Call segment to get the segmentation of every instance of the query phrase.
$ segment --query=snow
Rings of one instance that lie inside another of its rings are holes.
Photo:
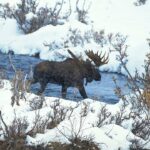
[[[88,16],[93,23],[89,22],[89,26],[76,21],[75,2],[72,0],[71,2],[72,12],[73,12],[69,19],[66,21],[64,25],[53,26],[51,25],[45,26],[33,33],[25,35],[19,30],[17,25],[15,21],[8,19],[6,20],[0,19],[0,27],[1,29],[0,34],[4,36],[0,36],[0,48],[2,52],[8,52],[9,49],[11,49],[17,54],[27,54],[32,55],[38,52],[40,52],[41,59],[56,60],[59,58],[53,53],[61,52],[66,50],[64,43],[69,39],[67,38],[71,36],[71,32],[69,32],[69,29],[77,29],[79,34],[83,35],[83,33],[92,29],[99,31],[100,30],[104,30],[106,34],[113,33],[120,33],[128,36],[126,45],[130,45],[127,50],[128,54],[128,68],[133,75],[136,67],[142,73],[142,66],[144,62],[145,54],[149,52],[149,47],[146,39],[149,38],[149,21],[150,15],[148,12],[150,7],[150,3],[148,2],[144,6],[136,7],[133,3],[135,2],[129,0],[125,1],[121,0],[101,0],[87,1],[85,8],[85,10],[90,6]],[[95,51],[100,50],[109,52],[109,45],[102,47],[91,40],[90,39],[90,43],[84,43],[84,46],[80,43],[78,47],[75,46],[70,43],[68,44],[68,48],[72,49],[76,53],[85,55],[83,51],[86,49],[92,49]],[[115,58],[116,52],[115,54],[111,53],[109,64],[99,69],[113,72],[117,72],[119,65]],[[51,4],[46,0],[44,1],[39,1],[39,6],[44,6],[44,4]],[[44,46],[44,42],[52,45],[51,49]],[[27,16],[30,20],[33,16],[33,14],[28,14]],[[68,3],[64,3],[64,8],[68,9]],[[11,4],[15,4],[15,1],[11,2]],[[121,70],[123,74],[125,70]],[[1,0],[0,3],[5,3]],[[78,6],[81,6],[83,2],[79,2],[82,3]],[[6,3],[11,1],[7,0]],[[66,52],[63,54],[66,55]]]
[[[110,104],[106,104],[102,102],[91,100],[93,99],[86,99],[82,101],[78,102],[70,101],[62,99],[59,99],[59,108],[69,109],[74,108],[70,116],[70,111],[67,112],[65,119],[60,122],[57,126],[51,129],[47,129],[42,133],[36,133],[35,136],[27,135],[26,141],[28,145],[47,144],[50,142],[70,143],[69,138],[74,137],[78,135],[81,139],[92,138],[94,142],[98,143],[100,149],[103,150],[109,150],[107,149],[115,150],[117,149],[128,150],[131,144],[131,141],[137,139],[142,144],[148,142],[132,133],[132,127],[127,127],[126,125],[130,126],[132,123],[132,117],[128,120],[123,121],[122,125],[118,125],[114,123],[108,123],[111,117],[120,112],[120,108],[123,106],[123,101],[121,100],[115,105]],[[11,104],[11,100],[12,92],[10,91],[11,87],[10,82],[4,79],[4,88],[0,88],[0,97],[4,97],[1,99],[0,108],[4,120],[7,125],[11,124],[12,121],[15,116],[18,118],[24,118],[28,121],[29,125],[26,131],[27,134],[31,130],[34,125],[34,122],[37,114],[39,114],[42,119],[43,120],[47,118],[47,114],[53,114],[53,108],[54,104],[58,102],[58,98],[54,97],[45,97],[43,105],[40,109],[32,110],[30,103],[32,101],[34,102],[38,100],[33,98],[37,97],[35,98],[39,97],[30,93],[26,93],[26,101],[22,99],[19,100],[20,105],[18,106],[15,104],[12,108]],[[97,127],[98,116],[101,109],[105,106],[107,110],[111,114],[104,122],[101,127]],[[126,107],[124,116],[129,116],[130,110],[131,104]],[[143,147],[149,148],[150,142],[149,142]],[[85,106],[87,109],[87,115],[84,114]],[[144,114],[142,114],[141,116],[144,118]],[[0,139],[2,139],[2,136],[0,136]]]
[[[127,50],[128,54],[128,61],[127,65],[131,74],[134,74],[135,68],[142,72],[142,66],[144,62],[145,55],[149,52],[149,46],[146,39],[149,38],[150,11],[150,4],[149,0],[145,5],[138,7],[134,6],[134,0],[89,0],[85,8],[86,9],[90,5],[87,21],[87,25],[77,21],[77,14],[75,11],[75,1],[71,0],[72,14],[63,25],[54,26],[50,25],[45,26],[34,32],[26,35],[20,30],[15,20],[11,19],[5,19],[0,18],[0,51],[6,53],[10,50],[13,50],[17,54],[24,54],[33,55],[40,52],[40,58],[47,60],[55,60],[59,61],[63,59],[58,54],[58,53],[65,56],[69,56],[67,49],[71,49],[77,56],[82,55],[85,60],[86,56],[84,52],[87,49],[92,49],[96,52],[96,50],[109,52],[110,45],[106,44],[103,47],[94,42],[94,40],[89,38],[90,42],[79,40],[79,45],[74,45],[74,43],[70,42],[70,37],[74,36],[73,30],[76,30],[78,36],[84,39],[84,34],[94,29],[96,31],[104,30],[106,35],[110,33],[127,35],[127,45],[129,45]],[[29,145],[36,145],[42,143],[46,144],[55,141],[63,143],[71,143],[65,136],[72,137],[79,133],[79,138],[92,137],[95,142],[98,143],[101,150],[109,150],[107,149],[115,150],[119,149],[124,150],[128,150],[133,140],[139,140],[148,150],[150,147],[150,139],[147,141],[132,133],[132,125],[135,120],[132,117],[128,120],[123,121],[122,124],[118,125],[110,121],[112,116],[119,114],[123,106],[123,102],[121,99],[116,105],[108,104],[90,99],[86,99],[79,102],[68,101],[70,100],[59,99],[61,107],[68,109],[75,108],[72,114],[70,117],[68,112],[64,120],[59,123],[58,126],[51,129],[47,129],[42,133],[38,133],[33,137],[28,135],[26,139]],[[4,80],[4,88],[0,88],[0,100],[1,98],[0,108],[3,117],[7,124],[11,124],[16,114],[20,118],[26,118],[29,124],[26,132],[30,131],[33,126],[37,111],[44,121],[49,113],[54,114],[52,107],[57,102],[58,98],[56,97],[45,97],[43,105],[40,109],[32,110],[31,106],[31,102],[37,100],[38,102],[38,96],[30,93],[25,94],[27,101],[22,99],[19,101],[20,106],[15,105],[11,107],[11,98],[12,94],[11,89],[11,85],[9,81]],[[116,52],[110,53],[109,62],[107,65],[100,67],[101,70],[113,72],[118,72],[119,64],[116,59]],[[106,105],[107,111],[112,114],[104,121],[101,127],[97,127],[98,117],[100,110]],[[40,6],[49,5],[54,5],[55,1],[43,0],[39,0]],[[19,0],[0,0],[0,4],[8,2],[13,6]],[[129,104],[125,109],[124,117],[130,114],[132,103]],[[86,105],[89,113],[85,116],[81,118],[81,114]],[[36,16],[30,12],[26,17],[29,20]],[[64,4],[63,13],[69,8],[68,3]],[[142,113],[140,117],[147,118]],[[64,42],[68,42],[66,47]],[[123,69],[121,73],[125,73]],[[130,95],[128,99],[130,103]],[[4,137],[0,136],[0,140]],[[81,127],[82,131],[79,131]]]
[[[26,17],[27,21],[29,21],[33,18],[36,18],[37,16],[31,12],[27,14]]]

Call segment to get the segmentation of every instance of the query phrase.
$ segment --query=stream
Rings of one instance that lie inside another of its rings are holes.
[[[102,78],[101,81],[94,81],[90,83],[86,86],[85,87],[88,97],[94,99],[101,101],[103,101],[109,103],[117,103],[119,99],[118,98],[115,94],[114,92],[115,86],[113,79],[114,77],[116,79],[119,86],[120,87],[123,89],[124,94],[126,94],[130,91],[129,90],[125,85],[126,85],[126,77],[122,75],[114,73],[102,72],[101,73]],[[18,55],[14,54],[16,55],[12,55],[12,61],[14,65],[17,69],[21,69],[25,74],[29,74],[31,65],[34,67],[37,63],[41,62],[43,60],[33,57],[32,57],[25,55]],[[10,64],[8,55],[6,54],[0,53],[0,70],[3,70],[7,79],[12,79],[14,75],[14,72]],[[44,95],[47,96],[57,97],[61,97],[61,86],[54,84],[49,83],[45,91],[44,90]],[[82,98],[76,88],[68,88],[67,93],[67,99],[78,101],[83,99]],[[31,86],[31,92],[36,93],[40,87],[38,83]]]

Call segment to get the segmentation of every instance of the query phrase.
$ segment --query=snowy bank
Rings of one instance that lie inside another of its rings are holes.
[[[11,100],[12,92],[10,91],[11,87],[10,83],[8,81],[4,81],[4,87],[0,89],[0,97],[4,97],[1,99],[0,108],[2,115],[3,119],[7,125],[7,126],[11,125],[13,120],[17,118],[26,119],[28,125],[24,131],[24,134],[27,134],[26,141],[28,145],[34,145],[47,144],[51,142],[59,142],[68,144],[72,141],[69,140],[77,137],[81,139],[88,139],[92,138],[94,142],[98,144],[98,147],[102,150],[109,150],[107,149],[116,150],[118,149],[127,150],[134,146],[134,141],[137,141],[139,145],[143,148],[148,149],[150,148],[150,139],[144,139],[141,135],[134,131],[135,125],[138,121],[146,119],[146,113],[139,113],[137,108],[133,108],[130,98],[129,96],[128,100],[129,104],[124,107],[124,102],[121,100],[115,105],[108,104],[90,99],[86,99],[79,102],[75,102],[57,98],[53,97],[45,97],[43,102],[41,106],[37,107],[40,101],[40,98],[34,94],[26,93],[26,101],[22,99],[19,100],[20,105],[18,106],[15,104],[12,108],[11,104]],[[53,119],[59,119],[60,115],[62,117],[56,126],[51,126],[51,128],[48,128]],[[2,133],[5,128],[2,122],[0,122],[2,127],[0,131]],[[38,130],[38,127],[43,126],[44,123],[45,125],[43,130]],[[34,136],[31,136],[31,132],[34,126]],[[0,135],[0,139],[3,139],[3,134]],[[35,127],[35,121],[37,122]],[[38,117],[39,123],[37,120]]]

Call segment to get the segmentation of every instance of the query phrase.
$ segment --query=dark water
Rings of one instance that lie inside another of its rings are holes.
[[[109,73],[103,72],[101,73],[102,77],[102,80],[100,81],[94,81],[86,86],[85,87],[88,97],[91,98],[98,100],[103,101],[110,103],[114,103],[118,102],[118,97],[114,94],[114,90],[115,86],[114,82],[112,78],[115,77],[117,80],[118,85],[122,88],[124,93],[128,93],[128,89],[125,86],[126,82],[126,78],[124,76],[113,73]],[[14,66],[18,69],[19,69],[23,70],[25,74],[29,74],[30,70],[30,66],[32,65],[33,67],[42,60],[33,57],[20,55],[12,55],[12,59]],[[11,78],[13,77],[14,73],[9,61],[8,55],[0,53],[0,70],[4,70],[3,71],[5,74],[6,78],[12,79]],[[61,86],[54,84],[48,84],[48,85],[44,93],[45,96],[48,96],[61,97]],[[75,88],[68,88],[67,95],[67,99],[75,100],[77,101],[82,99],[77,89]],[[39,88],[39,84],[36,84],[31,86],[31,90],[34,94],[35,93],[37,92]]]

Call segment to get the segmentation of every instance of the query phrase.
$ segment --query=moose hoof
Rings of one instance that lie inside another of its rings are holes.
[[[38,93],[37,91],[37,95],[40,96],[43,94],[43,93],[39,91]]]

